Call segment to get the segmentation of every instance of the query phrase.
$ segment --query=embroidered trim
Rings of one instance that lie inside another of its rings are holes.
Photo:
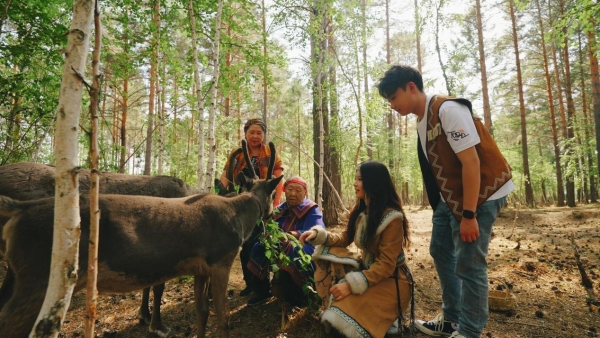
[[[355,269],[359,269],[360,265],[360,262],[350,257],[342,256],[335,255],[330,252],[331,247],[329,246],[319,245],[315,247],[313,255],[312,254],[313,259],[319,259],[349,265],[355,268]]]
[[[333,312],[346,322],[356,329],[357,332],[361,337],[366,338],[371,338],[372,336],[368,333],[369,332],[365,329],[352,318],[339,308],[335,306],[331,306],[329,310],[333,311]]]

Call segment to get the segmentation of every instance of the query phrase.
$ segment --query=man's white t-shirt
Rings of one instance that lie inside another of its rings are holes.
[[[446,101],[440,106],[439,113],[439,118],[443,129],[446,134],[448,141],[455,153],[457,153],[480,143],[480,139],[468,107],[455,101]],[[421,147],[427,155],[426,146],[426,136],[429,104],[433,95],[427,95],[425,110],[423,117],[417,124],[417,129]],[[515,187],[513,182],[510,180],[486,200],[493,200],[498,199],[508,195]]]

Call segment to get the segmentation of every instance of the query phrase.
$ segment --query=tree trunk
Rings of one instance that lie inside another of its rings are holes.
[[[586,78],[584,67],[584,58],[585,58],[582,47],[582,32],[578,31],[578,41],[579,63],[580,77],[581,85],[582,109],[584,120],[582,124],[584,131],[584,143],[585,161],[587,165],[587,177],[589,181],[589,196],[590,202],[595,203],[597,202],[597,190],[593,164],[593,157],[590,144],[590,128],[591,122],[588,113],[588,102],[585,88],[586,88],[585,78]]]
[[[125,173],[125,167],[127,156],[127,142],[126,131],[128,110],[129,82],[129,71],[127,71],[124,78],[123,82],[122,103],[122,115],[120,129],[120,162],[118,173]],[[125,48],[126,64],[127,64],[129,60],[129,38],[128,27],[125,28],[124,41]],[[126,7],[125,12],[126,22],[128,22],[129,13],[129,9],[130,8]]]
[[[150,64],[149,91],[148,114],[148,120],[145,155],[144,171],[144,175],[150,175],[152,167],[152,155],[153,141],[152,143],[154,128],[154,114],[155,104],[157,71],[158,63],[158,56],[159,40],[158,36],[160,28],[159,29],[160,11],[160,0],[154,0],[153,17],[153,31],[151,41],[152,50]]]
[[[545,29],[544,29],[539,0],[536,0],[538,18],[538,22],[540,26],[540,34],[542,47],[543,61],[547,89],[548,105],[549,110],[553,144],[555,157],[554,161],[555,165],[557,185],[557,206],[564,206],[564,191],[562,170],[561,163],[561,155],[557,132],[553,93],[546,48],[545,39]]]
[[[78,177],[78,135],[82,98],[84,88],[82,76],[85,72],[87,55],[89,49],[91,25],[93,18],[94,0],[76,0],[73,7],[73,17],[66,48],[56,124],[56,134],[55,155],[56,163],[54,229],[50,278],[45,299],[30,336],[35,337],[57,337],[69,305],[77,277],[79,236],[80,228]]]
[[[366,0],[361,0],[362,20],[362,54],[363,58],[362,62],[363,70],[364,94],[364,100],[365,114],[364,114],[366,129],[366,134],[367,142],[366,140],[367,155],[369,160],[373,160],[373,146],[371,134],[371,125],[367,108],[369,104],[369,91],[368,74],[367,51],[368,44],[367,41],[367,34],[366,5]]]
[[[99,237],[99,223],[100,219],[99,202],[99,161],[98,138],[99,129],[98,116],[98,112],[100,93],[100,71],[101,27],[100,12],[98,4],[98,0],[95,0],[94,31],[95,35],[94,38],[95,46],[93,51],[92,72],[93,81],[90,93],[90,113],[91,127],[90,150],[90,207],[89,242],[86,293],[86,313],[84,337],[94,337],[94,332],[95,322],[97,315],[97,272]]]
[[[435,45],[436,53],[438,58],[438,62],[441,68],[442,74],[445,81],[447,92],[449,96],[454,96],[451,84],[447,74],[446,69],[447,68],[442,59],[440,41],[440,24],[442,13],[442,9],[444,5],[444,0],[439,0],[438,4],[436,5],[435,22],[435,33],[434,31]]]
[[[390,172],[393,172],[393,168],[395,167],[394,156],[394,140],[395,130],[394,111],[391,109],[389,109],[387,115],[387,128],[388,150],[388,164]],[[389,0],[386,0],[385,4],[386,6],[386,60],[388,68],[391,64],[390,27],[390,23],[389,16],[390,18],[389,7]]]
[[[509,8],[512,25],[512,33],[515,56],[518,85],[519,102],[520,106],[521,126],[522,148],[523,170],[525,181],[525,186],[526,202],[529,207],[533,207],[534,205],[533,191],[532,186],[528,160],[527,141],[526,118],[526,114],[523,93],[523,86],[519,53],[516,21],[513,0],[509,0]]]
[[[476,6],[476,16],[478,36],[479,57],[480,61],[480,68],[482,87],[482,95],[484,115],[484,121],[485,125],[489,132],[493,135],[492,123],[487,80],[487,74],[485,56],[484,46],[483,31],[482,23],[481,4],[481,0],[475,0]]]
[[[318,27],[308,32],[311,36],[311,65],[313,81],[313,131],[314,157],[319,163],[314,165],[315,185],[315,201],[322,209],[323,197],[324,150],[324,124],[323,120],[324,116],[323,110],[325,105],[323,101],[323,86],[325,74],[323,70],[324,66],[324,55],[326,51],[325,24],[326,19],[324,11],[325,4],[323,0],[314,0],[311,12],[311,22],[310,27]]]
[[[564,42],[563,52],[565,67],[565,89],[567,101],[567,145],[573,141],[574,137],[573,121],[575,112],[574,101],[573,103],[570,63],[569,53],[568,48],[567,29],[566,26],[563,30],[564,38],[563,42]],[[575,207],[575,190],[574,173],[567,171],[566,175],[567,203],[568,207]],[[563,0],[559,0],[559,5],[562,13],[564,8],[564,4]],[[574,152],[572,159],[576,160],[576,155]],[[573,147],[568,147],[567,149],[572,148]]]
[[[122,115],[120,127],[120,162],[118,173],[125,173],[125,168],[127,157],[127,137],[126,130],[128,110],[128,91],[129,83],[128,78],[125,78],[123,82],[122,105]]]
[[[421,26],[422,20],[420,16],[419,11],[418,0],[414,0],[415,14],[415,31],[416,41],[417,61],[418,69],[421,74],[422,72],[422,58],[420,44],[421,46]],[[422,187],[421,206],[424,207],[428,205],[429,203],[428,197],[424,182],[421,182]],[[407,198],[403,197],[403,203],[407,203]],[[403,196],[405,193],[403,191]]]
[[[263,106],[262,117],[265,123],[268,125],[268,116],[267,112],[268,106],[268,66],[267,41],[267,37],[268,33],[266,29],[266,11],[265,2],[266,1],[262,0],[262,31],[263,53],[263,57],[264,59],[262,68],[263,82]],[[267,141],[267,139],[264,140]]]
[[[212,59],[213,71],[210,92],[209,121],[208,132],[209,156],[205,178],[205,183],[203,191],[207,192],[211,191],[214,180],[215,169],[216,165],[215,160],[216,147],[215,132],[216,108],[218,92],[218,85],[220,66],[220,45],[221,19],[224,0],[218,0],[217,13],[215,19],[215,32],[213,44],[213,52]]]
[[[157,82],[157,89],[159,89],[160,96],[159,97],[159,106],[160,108],[158,116],[159,130],[159,134],[158,143],[159,147],[158,156],[157,175],[164,175],[163,161],[164,163],[165,127],[165,109],[166,89],[166,85],[159,85],[162,83],[166,83],[166,62],[164,62],[162,76],[159,76],[159,80]],[[174,112],[173,126],[173,130],[175,133],[176,121],[176,116]]]
[[[193,8],[194,0],[189,0],[188,5],[188,10],[190,18],[190,22],[192,39],[193,59],[194,67],[194,78],[197,110],[198,112],[198,135],[197,135],[199,144],[198,155],[198,168],[197,172],[198,188],[199,191],[203,191],[202,179],[204,172],[204,118],[203,113],[204,107],[204,103],[202,95],[202,89],[203,85],[201,81],[198,56],[197,45],[196,21]]]
[[[339,103],[337,89],[337,78],[335,58],[335,42],[333,21],[327,25],[328,49],[328,77],[329,83],[328,87],[330,107],[330,117],[326,119],[327,123],[326,134],[328,135],[325,139],[326,143],[325,152],[325,172],[330,179],[333,186],[326,184],[323,185],[323,194],[324,206],[323,210],[324,222],[329,225],[339,224],[339,211],[342,207],[337,199],[333,190],[337,190],[338,194],[341,190],[340,157],[338,146],[341,141],[339,138],[340,132],[338,124],[339,118]]]
[[[586,33],[588,40],[588,53],[590,68],[591,85],[592,95],[592,103],[595,129],[596,147],[597,163],[596,167],[599,172],[600,170],[600,76],[598,59],[596,56],[597,49],[596,36],[594,30],[590,30]]]

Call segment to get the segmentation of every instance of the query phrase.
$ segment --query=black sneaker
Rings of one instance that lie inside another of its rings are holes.
[[[252,289],[250,286],[246,286],[245,289],[244,289],[240,292],[240,296],[242,297],[247,296],[251,294],[253,290]]]
[[[420,320],[415,320],[415,327],[421,332],[431,336],[441,336],[450,337],[454,332],[458,330],[459,324],[444,320],[443,313],[439,313],[433,320],[427,322]]]
[[[248,300],[247,305],[249,307],[253,307],[258,306],[264,304],[269,300],[273,297],[272,296],[271,294],[265,295],[255,294],[257,295],[253,297]]]

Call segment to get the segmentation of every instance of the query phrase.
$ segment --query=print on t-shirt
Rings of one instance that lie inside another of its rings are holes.
[[[461,129],[457,131],[449,131],[448,133],[453,141],[458,141],[470,135],[466,133],[465,130]]]

